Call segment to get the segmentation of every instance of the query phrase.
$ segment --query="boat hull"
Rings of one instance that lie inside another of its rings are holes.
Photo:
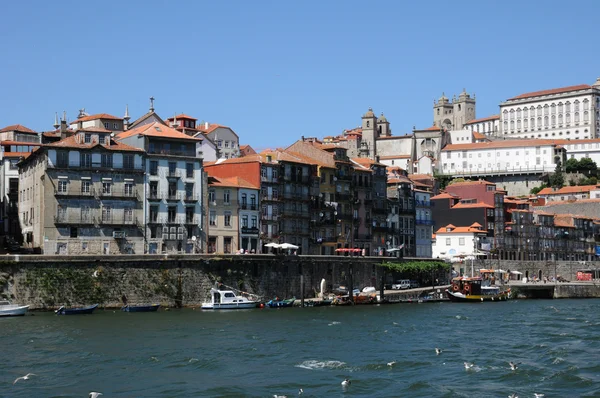
[[[160,308],[160,304],[154,304],[156,305],[136,306],[132,306],[128,305],[121,308],[121,311],[126,312],[156,312]]]
[[[200,309],[215,310],[227,310],[246,309],[257,308],[258,302],[249,301],[247,302],[225,303],[203,303]]]
[[[494,295],[465,295],[461,293],[446,290],[447,297],[454,302],[470,302],[477,303],[475,302],[498,301],[504,301],[509,300],[510,296],[510,291],[504,291]]]
[[[293,306],[296,299],[292,298],[293,299],[281,300],[271,300],[265,304],[267,305],[267,306],[271,308],[276,308],[291,307]]]
[[[94,310],[98,307],[98,304],[95,304],[95,305],[87,307],[79,308],[66,308],[62,307],[57,310],[56,309],[56,314],[59,315],[75,315],[92,314]]]
[[[27,311],[28,311],[29,305],[23,306],[14,305],[6,306],[7,307],[12,307],[10,308],[4,308],[0,309],[0,317],[9,317],[20,316],[24,316]]]

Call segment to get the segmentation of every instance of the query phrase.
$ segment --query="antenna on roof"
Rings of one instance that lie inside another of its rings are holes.
[[[154,112],[154,101],[155,99],[152,95],[150,98],[150,112]]]

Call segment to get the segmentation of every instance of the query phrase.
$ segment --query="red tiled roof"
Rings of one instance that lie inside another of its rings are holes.
[[[3,158],[18,158],[23,157],[29,154],[31,152],[5,152],[3,156],[5,157]]]
[[[116,137],[120,140],[136,135],[141,135],[155,137],[177,139],[192,141],[200,141],[203,139],[199,137],[192,137],[180,132],[173,128],[169,127],[157,122],[145,125],[144,125],[119,133]]]
[[[538,196],[545,195],[562,195],[566,194],[579,193],[588,192],[592,190],[598,189],[596,185],[586,185],[582,186],[569,186],[563,187],[557,190],[553,190],[553,188],[545,188],[541,190],[538,194]]]
[[[14,124],[16,125],[12,125],[2,128],[0,132],[4,132],[15,131],[27,133],[36,133],[36,132],[20,124]]]
[[[445,192],[444,192],[430,198],[431,200],[438,199],[455,199],[460,198],[456,195],[455,195]]]
[[[574,218],[572,215],[564,214],[555,214],[554,217],[554,225],[560,227],[574,227]]]
[[[90,149],[99,146],[103,147],[105,149],[113,151],[127,151],[144,152],[143,149],[138,148],[122,143],[111,138],[109,146],[104,143],[93,142],[91,143],[86,143],[78,137],[78,134],[74,134],[59,141],[48,144],[42,145],[45,147],[52,147],[75,148],[86,148]]]
[[[494,206],[484,203],[458,203],[452,207],[452,209],[465,208],[494,208]]]
[[[422,129],[415,129],[415,131],[441,131],[442,129],[442,127],[439,127],[434,125],[430,127]]]
[[[451,183],[447,186],[456,186],[475,185],[495,185],[495,183],[492,183],[485,180],[478,180],[474,181],[462,181]]]
[[[210,133],[218,128],[228,128],[228,127],[223,125],[217,124],[210,124],[210,122],[207,129],[205,126],[205,124],[201,124],[197,126],[197,129],[202,132],[207,134]]]
[[[387,160],[404,159],[408,159],[412,156],[408,155],[390,155],[388,156],[380,156],[379,159],[382,160]]]
[[[578,85],[559,88],[532,92],[522,94],[515,97],[510,98],[507,100],[514,100],[547,95],[558,94],[572,91],[576,91],[585,90],[591,88],[591,86],[586,84]]]
[[[471,124],[481,122],[489,121],[494,120],[498,120],[500,119],[500,115],[494,115],[486,117],[471,120],[464,124]]]
[[[252,184],[246,180],[240,177],[218,177],[210,176],[215,180],[208,185],[212,186],[216,186],[231,187],[253,189],[260,189],[260,186],[256,186]]]
[[[439,228],[436,232],[436,234],[460,233],[482,233],[487,232],[483,230],[478,228],[473,228],[472,226],[460,227],[456,227],[450,224],[450,225],[443,227]],[[447,230],[449,227],[451,230],[449,233]]]
[[[41,143],[37,142],[28,142],[14,141],[6,140],[4,141],[0,141],[0,146],[20,145],[31,146],[38,146],[42,145]]]
[[[96,114],[83,117],[75,120],[68,124],[72,124],[80,122],[88,121],[100,119],[121,120],[123,120],[123,118],[117,117],[106,113],[102,113],[100,114]]]
[[[486,139],[488,138],[483,134],[474,131],[473,134],[473,138],[477,140]]]
[[[477,143],[453,144],[448,145],[443,148],[442,152],[462,150],[487,149],[506,148],[526,147],[547,145],[549,146],[556,145],[556,140],[538,139],[514,139],[510,140],[506,140]]]
[[[195,120],[199,120],[197,119],[192,117],[184,114],[183,113],[172,117],[170,117],[166,119],[171,121],[175,119],[173,118],[182,119],[186,119]]]
[[[369,158],[361,157],[363,158],[351,158],[351,162],[352,161],[364,166],[371,166],[373,165],[385,167],[386,165],[379,163],[378,163],[373,160]]]

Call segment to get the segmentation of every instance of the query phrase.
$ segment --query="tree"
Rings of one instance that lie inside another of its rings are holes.
[[[550,176],[549,181],[549,185],[552,187],[558,188],[562,188],[564,184],[564,176],[562,170],[561,163],[559,160],[556,164],[556,167],[554,173]]]
[[[467,181],[464,178],[460,177],[458,178],[456,178],[451,181],[450,181],[448,185],[451,185],[455,183],[463,182]]]
[[[530,191],[530,194],[535,195],[536,195],[543,189],[548,187],[548,185],[546,184],[542,184],[541,186],[532,188]]]
[[[579,169],[579,162],[577,159],[573,158],[569,158],[566,162],[565,164],[566,172],[570,173],[574,173],[578,171]]]
[[[580,159],[578,163],[578,168],[577,170],[581,173],[585,174],[586,176],[595,175],[596,175],[597,171],[597,166],[595,162],[590,158],[585,157],[585,158]]]

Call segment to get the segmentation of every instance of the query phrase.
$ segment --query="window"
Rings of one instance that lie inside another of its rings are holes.
[[[250,200],[251,210],[256,210],[257,208],[256,198],[256,194],[251,194]]]
[[[74,227],[71,227],[70,230],[70,238],[77,238],[78,234],[78,228]]]
[[[149,221],[153,223],[156,223],[158,220],[158,209],[159,207],[155,205],[151,206],[150,205],[149,218],[150,218]]]
[[[132,154],[124,154],[123,157],[123,168],[126,169],[133,169],[134,167],[134,155]]]
[[[58,192],[61,193],[65,193],[67,192],[68,180],[64,179],[60,179],[58,182]]]
[[[242,218],[242,228],[247,228],[248,226],[248,215],[243,215]]]
[[[460,246],[464,246],[465,244],[465,238],[459,238],[459,244]]]
[[[91,153],[80,153],[80,167],[85,167],[90,168],[92,165],[92,157]]]
[[[91,192],[91,181],[87,180],[83,180],[81,183],[81,193],[84,194],[90,194]]]
[[[124,222],[129,223],[133,222],[133,209],[131,208],[125,208],[124,211]]]
[[[124,195],[129,197],[134,196],[133,189],[133,183],[129,182],[124,184]]]
[[[192,183],[186,183],[185,185],[185,189],[186,199],[189,200],[193,199],[194,191],[194,184]]]
[[[231,227],[231,212],[225,212],[224,215],[224,226],[229,227]]]
[[[175,223],[176,221],[177,207],[175,206],[169,206],[168,209],[168,222],[171,223]]]
[[[230,237],[224,237],[224,253],[231,253],[232,251],[232,238]]]
[[[112,193],[112,182],[103,182],[102,185],[102,191],[103,195],[111,195]]]
[[[212,226],[217,226],[217,220],[216,213],[215,211],[211,211],[209,215],[209,225]]]
[[[186,163],[186,178],[193,178],[194,176],[194,164],[192,163]]]
[[[110,126],[111,125],[107,122],[104,122],[104,128],[107,130],[109,130]]]
[[[101,157],[101,167],[113,168],[113,159],[112,154],[102,154]]]
[[[87,143],[91,143],[91,134],[85,134],[84,138],[84,142]]]
[[[451,244],[451,238],[446,238],[446,246],[450,246]]]
[[[252,216],[251,219],[251,223],[252,221],[251,227],[255,229],[258,228],[257,221],[257,216]]]
[[[448,151],[447,154],[447,159],[451,159],[451,151]]]
[[[214,189],[210,189],[208,193],[208,198],[209,202],[215,202],[216,199],[215,198],[216,196],[215,191]]]
[[[66,151],[57,151],[57,166],[60,167],[68,167],[68,152]]]
[[[172,176],[176,174],[177,165],[176,162],[170,162],[168,163],[169,171],[169,175]]]
[[[150,196],[152,198],[157,198],[158,196],[158,182],[154,181],[151,181],[149,184]]]
[[[241,196],[241,207],[242,209],[246,209],[247,207],[247,194],[245,193],[244,192]]]
[[[118,127],[117,123],[113,123],[113,129],[116,130],[118,129]]]
[[[112,220],[112,207],[110,206],[103,206],[102,209],[102,220],[103,222],[107,222]]]
[[[225,148],[229,148],[230,141],[224,141],[224,146]]]
[[[150,174],[155,176],[158,175],[158,161],[153,161],[155,160],[151,161],[150,162]]]
[[[230,190],[225,190],[224,193],[224,204],[230,204]]]

